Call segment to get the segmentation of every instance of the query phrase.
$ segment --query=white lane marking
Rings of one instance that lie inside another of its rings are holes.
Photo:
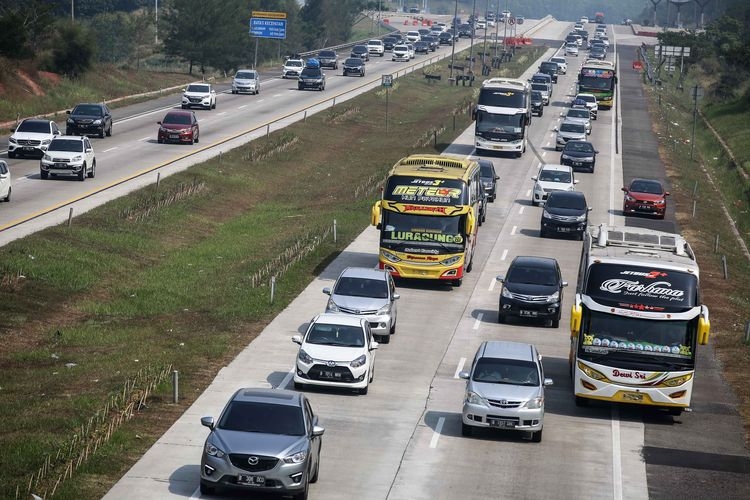
[[[483,317],[483,313],[478,313],[477,317],[474,324],[473,329],[476,330],[478,329],[481,323]]]
[[[545,147],[549,147],[551,146],[551,142],[549,142],[545,144]]]
[[[501,261],[503,261],[505,260],[507,256],[509,251],[508,249],[504,249],[502,254],[501,257]]]
[[[283,94],[275,94],[271,97],[279,97]]]
[[[294,375],[294,369],[292,369],[292,370],[288,372],[280,384],[276,387],[274,388],[279,389],[285,389]]]
[[[546,156],[548,152],[547,151],[543,151],[541,155],[543,157],[545,157]]]
[[[522,205],[519,209],[519,215],[522,215],[524,212],[525,207],[523,206]]]
[[[217,116],[221,116],[227,113],[226,112],[225,110],[224,112],[220,112],[215,115]]]
[[[257,102],[259,103],[264,102],[265,99],[259,99]]]
[[[237,107],[237,109],[243,109],[248,106],[245,104],[242,105]]]
[[[189,498],[189,500],[197,499],[201,498],[200,487],[197,487],[195,491],[193,492]]]
[[[115,150],[119,148],[118,146],[114,146],[114,147],[109,148],[102,151],[100,152],[103,153],[109,152]]]
[[[435,449],[437,446],[438,442],[443,425],[444,425],[445,417],[439,417],[434,433],[430,442],[430,448]]]
[[[454,374],[454,378],[457,379],[459,378],[459,374],[463,369],[466,361],[466,357],[461,357],[457,366],[457,368]]]
[[[495,285],[497,281],[496,278],[492,278],[490,284],[488,288],[488,291],[491,292],[494,290]]]
[[[531,189],[529,189],[528,191],[527,189],[526,196],[526,197],[530,197],[531,195]]]
[[[622,481],[621,458],[620,425],[618,407],[614,405],[611,408],[611,423],[613,463],[613,500],[622,500]]]
[[[150,135],[149,137],[145,137],[140,139],[137,140],[139,141],[145,141],[151,139]]]
[[[511,228],[511,233],[509,234],[514,235],[515,235],[517,228],[517,226],[513,226],[512,230]]]

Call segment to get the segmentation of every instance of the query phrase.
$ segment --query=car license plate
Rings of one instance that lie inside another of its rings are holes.
[[[333,379],[337,378],[340,379],[342,374],[337,372],[329,371],[322,371],[320,375],[324,378]]]
[[[61,169],[63,169],[67,167],[67,164],[65,163],[54,163],[54,168]]]
[[[651,210],[651,206],[647,205],[639,205],[639,209],[642,210]]]
[[[237,479],[237,483],[241,485],[252,486],[263,486],[265,483],[265,476],[249,475],[239,475]]]
[[[573,165],[576,166],[582,166],[582,162],[573,162]]]
[[[515,422],[511,420],[491,419],[487,419],[488,423],[490,427],[509,428],[515,428],[516,426]]]
[[[22,148],[24,149],[22,150],[27,151],[34,151],[35,148],[27,146],[26,146]]]
[[[171,134],[169,135],[170,139],[179,139],[179,134]]]
[[[571,228],[567,227],[558,227],[556,228],[558,232],[570,232],[571,230]]]
[[[625,392],[622,395],[622,399],[626,401],[642,401],[643,399],[643,394],[641,393]]]
[[[537,315],[537,311],[529,310],[520,310],[520,316],[527,317],[536,317]]]

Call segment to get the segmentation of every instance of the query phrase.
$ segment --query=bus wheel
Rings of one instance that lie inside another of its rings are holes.
[[[587,398],[583,398],[578,396],[575,396],[575,403],[577,407],[584,407],[588,406],[589,402]]]
[[[460,287],[462,284],[462,279],[456,279],[455,281],[454,279],[452,283],[454,287]]]
[[[680,417],[683,412],[683,409],[681,408],[668,408],[667,413],[672,416],[676,416]]]

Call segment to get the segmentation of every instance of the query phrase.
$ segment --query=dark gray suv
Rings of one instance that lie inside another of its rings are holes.
[[[309,483],[315,483],[318,477],[323,428],[318,426],[318,419],[304,394],[286,390],[255,388],[242,388],[233,394],[216,423],[212,417],[201,417],[201,424],[212,429],[205,442],[201,460],[200,479],[200,494],[212,494],[221,489],[231,489],[249,492],[270,492],[291,495],[297,500],[308,499]]]

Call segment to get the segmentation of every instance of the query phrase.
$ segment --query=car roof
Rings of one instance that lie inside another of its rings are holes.
[[[368,267],[348,267],[342,271],[339,277],[375,279],[387,280],[386,272],[385,270]]]
[[[562,198],[560,199],[569,198],[583,198],[585,201],[585,196],[583,192],[579,191],[551,191],[548,196],[548,203],[550,198]]]
[[[170,115],[186,115],[191,116],[189,115],[194,115],[194,112],[191,110],[171,110],[167,112],[165,116]]]
[[[366,320],[361,316],[353,314],[323,313],[321,313],[313,318],[310,323],[317,323],[352,326],[361,327]]]
[[[575,119],[569,118],[566,116],[566,118],[562,121],[561,125],[568,124],[572,124],[580,126],[584,126],[583,125],[579,119]]]
[[[551,257],[535,256],[516,256],[511,263],[511,266],[518,265],[530,265],[549,268],[558,268],[556,259]]]
[[[572,172],[572,167],[566,165],[556,164],[543,164],[541,168],[541,170],[553,171],[568,171]],[[578,126],[581,123],[577,123]]]
[[[49,124],[53,120],[34,118],[27,118],[22,120],[19,124],[23,122],[34,123],[42,123]]]
[[[536,362],[534,355],[535,348],[530,344],[507,341],[495,341],[487,341],[483,342],[479,349],[482,357],[498,358],[522,360]]]
[[[232,401],[252,402],[267,403],[299,407],[304,396],[300,393],[288,390],[267,388],[241,388],[234,393]]]

